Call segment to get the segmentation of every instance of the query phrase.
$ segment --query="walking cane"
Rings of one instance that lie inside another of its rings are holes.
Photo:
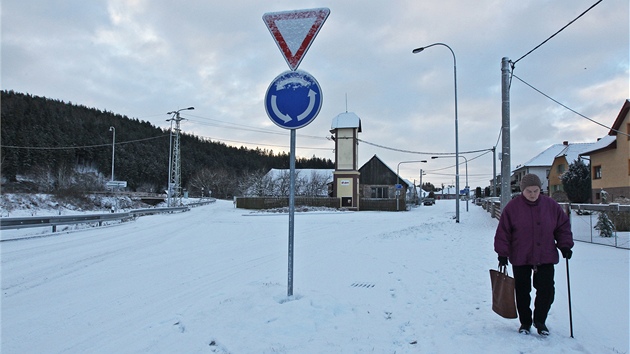
[[[566,258],[566,265],[567,279],[568,299],[569,310],[570,330],[570,337],[574,339],[573,332],[572,316],[571,297],[569,271],[569,260],[570,259]]]

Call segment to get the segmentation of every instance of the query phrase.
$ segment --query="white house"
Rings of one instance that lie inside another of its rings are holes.
[[[545,150],[523,164],[518,166],[513,170],[511,179],[512,191],[516,192],[520,191],[520,182],[523,176],[530,173],[538,176],[542,182],[542,186],[541,190],[546,191],[548,190],[548,176],[555,157],[559,155],[564,150],[568,144],[568,142],[564,142],[563,144],[556,144],[552,145]]]

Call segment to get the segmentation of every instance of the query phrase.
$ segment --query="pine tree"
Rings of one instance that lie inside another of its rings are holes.
[[[612,237],[613,235],[614,229],[614,225],[608,216],[607,213],[602,211],[603,212],[599,212],[598,220],[595,226],[593,227],[598,230],[599,230],[601,238],[602,237]]]
[[[601,211],[598,215],[598,220],[594,228],[600,231],[600,237],[612,237],[614,230],[614,225],[605,211]],[[604,190],[601,191],[602,200],[602,204],[607,204],[607,199],[608,193]]]
[[[569,169],[562,175],[561,179],[563,184],[563,188],[567,195],[567,196],[572,203],[584,203],[589,201],[591,194],[591,190],[590,169],[580,158],[569,165]]]

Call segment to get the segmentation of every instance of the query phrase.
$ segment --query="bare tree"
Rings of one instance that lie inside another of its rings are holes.
[[[227,198],[233,196],[236,183],[234,180],[234,176],[224,169],[216,169],[204,168],[193,175],[188,184],[189,189],[196,189],[200,190],[202,188],[209,193],[218,198]]]
[[[328,193],[328,184],[330,180],[329,176],[325,173],[314,170],[311,173],[310,179],[308,181],[304,186],[304,190],[303,191],[304,195],[313,197],[316,196],[326,196]]]
[[[275,184],[274,195],[279,196],[289,196],[290,188],[290,170],[282,170],[279,177],[275,179]],[[296,171],[295,175],[296,181],[299,175],[298,171]]]
[[[257,171],[251,172],[245,172],[239,180],[238,184],[239,194],[243,196],[262,196],[269,195],[269,191],[272,190],[271,185],[273,181],[270,176],[269,176],[261,170]]]

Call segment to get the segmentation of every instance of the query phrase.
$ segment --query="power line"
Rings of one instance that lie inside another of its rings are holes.
[[[270,134],[276,135],[289,136],[289,133],[281,132],[274,130],[247,125],[223,121],[205,117],[192,115],[188,114],[187,116],[190,116],[216,123],[214,124],[207,122],[203,122],[198,120],[188,119],[187,120],[203,125],[219,127],[227,129],[233,129],[243,131],[249,131]],[[309,135],[302,134],[298,134],[299,137],[313,138],[316,139],[326,139],[325,137]]]
[[[382,145],[374,143],[361,139],[356,138],[356,140],[363,143],[384,149],[392,151],[407,153],[413,154],[442,156],[443,155],[455,155],[455,152],[422,152],[402,149],[389,147]],[[464,151],[460,151],[459,154],[466,154],[487,151],[491,149],[479,149],[481,150]],[[341,139],[355,139],[351,137],[347,137],[345,138],[338,138]]]
[[[111,147],[112,143],[107,143],[103,144],[78,146],[51,147],[29,146],[0,145],[1,148],[20,149],[47,150],[69,150],[104,147]],[[205,139],[223,142],[228,142],[260,146],[266,146],[288,148],[288,145],[277,145],[261,143],[255,143],[242,141],[223,139],[209,137],[203,136],[199,136]],[[121,145],[150,140],[169,137],[167,135],[121,142],[116,142],[115,145]],[[313,147],[306,147],[298,146],[299,149],[314,150],[330,150],[333,148]]]
[[[223,139],[201,136],[204,138],[212,141],[213,140],[223,142],[228,142],[244,144],[259,146],[265,146],[278,147],[287,148],[290,146],[286,145],[278,145],[259,143],[246,142],[242,141]],[[299,146],[296,148],[300,149],[317,150],[335,150],[332,148],[310,147],[305,147]]]
[[[604,0],[599,0],[573,20],[559,30],[551,36],[518,59],[516,61],[512,62],[511,61],[512,69],[513,69],[516,63],[540,47],[548,41],[554,37],[574,22],[592,9],[597,5],[603,1]]]
[[[614,129],[596,121],[580,113],[561,103],[543,92],[512,73],[513,78],[514,77],[526,85],[542,95],[547,98],[568,110],[576,114],[581,117],[586,119],[602,127],[606,128],[610,130],[626,136],[630,136],[628,134],[618,130]]]
[[[215,124],[194,120],[187,118],[187,120],[195,122],[199,124],[219,127],[229,129],[243,130],[277,135],[288,136],[288,133],[279,132],[247,125],[222,121],[206,117],[188,114],[186,115],[217,123]],[[373,146],[392,151],[415,154],[434,155],[452,155],[456,153],[452,152],[421,152],[389,147],[360,139],[356,140]],[[256,143],[216,138],[213,140],[260,146],[287,147],[286,145],[279,145]],[[299,137],[303,137],[323,140],[329,138],[318,136],[298,134]],[[482,150],[477,150],[462,152],[459,154],[473,153],[487,151],[490,149],[480,149]],[[329,150],[330,148],[297,147],[301,149],[326,150]],[[354,139],[351,137],[341,137],[337,139]],[[205,137],[208,139],[213,139],[210,137]]]
[[[109,143],[104,144],[92,145],[77,146],[55,147],[44,147],[36,146],[38,147],[30,146],[20,146],[0,145],[0,147],[4,148],[21,149],[46,150],[64,150],[81,149],[90,148],[105,147],[109,147],[113,144]],[[168,137],[168,135],[159,136],[153,137],[134,140],[121,142],[116,142],[115,145],[121,145],[144,141]]]

